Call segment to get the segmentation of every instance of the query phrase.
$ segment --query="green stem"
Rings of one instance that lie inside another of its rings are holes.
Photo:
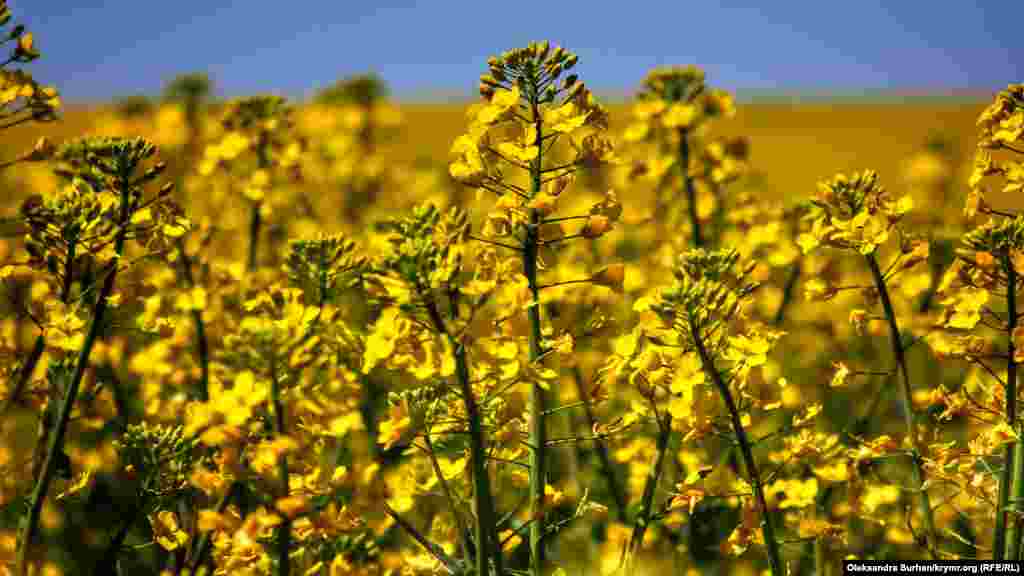
[[[259,230],[261,226],[261,220],[260,209],[261,203],[257,202],[251,206],[249,229],[249,239],[248,270],[251,272],[257,270],[258,260],[258,252]]]
[[[459,564],[446,553],[442,547],[432,542],[428,539],[408,521],[400,516],[385,500],[383,504],[386,513],[404,530],[426,550],[444,565],[449,574],[461,574],[463,573]]]
[[[248,269],[250,272],[256,270],[258,265],[258,252],[259,236],[261,224],[261,214],[260,212],[262,201],[252,203],[251,208],[249,230],[249,240]],[[257,146],[257,164],[260,169],[266,169],[269,165],[269,159],[267,155],[267,147],[269,144],[269,137],[265,132],[261,132],[260,136],[260,140]]]
[[[447,339],[453,350],[456,366],[456,374],[469,425],[472,473],[474,488],[474,506],[477,518],[475,529],[477,574],[486,576],[490,574],[489,558],[493,558],[496,576],[503,575],[501,548],[497,535],[497,524],[489,478],[486,466],[486,450],[484,440],[481,412],[471,385],[466,346],[448,331],[433,300],[427,299],[426,307],[431,320],[440,334]]]
[[[905,424],[911,443],[911,454],[913,462],[914,483],[920,492],[920,506],[925,522],[925,544],[930,554],[934,556],[934,547],[937,543],[935,524],[928,493],[923,487],[925,475],[920,446],[915,427],[915,414],[912,401],[912,389],[900,331],[898,327],[894,310],[884,278],[874,253],[865,256],[874,278],[875,285],[880,297],[889,327],[892,350],[901,374]]]
[[[827,551],[823,537],[820,536],[814,539],[814,550],[815,576],[826,576],[827,560]]]
[[[74,403],[82,380],[86,371],[90,354],[99,334],[107,304],[107,300],[113,291],[118,265],[124,250],[132,207],[128,174],[122,174],[119,182],[121,189],[121,210],[114,250],[116,255],[95,302],[88,332],[78,356],[73,374],[66,390],[54,428],[51,432],[50,441],[40,475],[32,495],[28,514],[22,534],[18,553],[16,573],[24,576],[28,574],[28,554],[38,526],[44,500],[53,478],[58,454],[63,453],[63,443]]]
[[[68,244],[63,276],[63,285],[60,299],[65,303],[70,300],[71,290],[73,284],[74,270],[74,263],[76,256],[77,241],[74,235]]]
[[[459,535],[459,541],[462,557],[468,562],[469,560],[468,547],[468,533],[454,496],[445,478],[437,458],[436,451],[433,445],[429,428],[423,436],[428,456],[431,462],[432,467],[443,494],[448,504]]]
[[[1021,526],[1018,521],[1012,522],[1007,535],[1009,495],[1012,486],[1014,494],[1014,508],[1016,509],[1024,491],[1024,453],[1021,442],[1008,443],[1005,449],[1005,462],[1000,474],[997,517],[994,539],[994,559],[1002,560],[1009,544],[1008,558],[1015,560],[1019,557]],[[1017,322],[1016,299],[1016,272],[1010,260],[1008,252],[1002,253],[1002,264],[1007,276],[1007,333],[1009,338],[1007,354],[1006,403],[1006,422],[1012,427],[1016,427],[1016,413],[1017,383],[1014,340],[1013,333]]]
[[[801,272],[801,264],[798,259],[792,266],[787,277],[783,292],[782,299],[773,318],[773,325],[779,326],[784,320],[786,310],[792,301],[795,293],[795,288]]]
[[[471,387],[466,351],[462,343],[449,336],[449,341],[454,350],[456,361],[456,370],[470,428],[475,503],[477,515],[476,537],[477,547],[477,574],[489,575],[488,557],[493,555],[497,576],[502,575],[501,548],[497,536],[493,499],[490,487],[490,482],[486,467],[486,456],[480,410]]]
[[[632,573],[635,556],[641,548],[645,533],[651,518],[651,510],[653,505],[655,492],[660,478],[664,460],[671,434],[671,424],[672,418],[671,414],[666,414],[664,421],[658,419],[659,432],[656,442],[656,454],[648,473],[641,501],[641,510],[636,519],[628,547],[628,564],[627,574]]]
[[[687,199],[688,210],[692,231],[692,242],[694,247],[698,248],[704,245],[696,202],[697,198],[695,186],[692,178],[690,178],[688,172],[689,166],[690,150],[687,135],[687,131],[684,127],[679,129],[678,161],[682,180]]]
[[[545,558],[543,539],[546,531],[544,504],[547,464],[547,428],[544,413],[547,408],[547,397],[545,389],[535,380],[531,385],[530,405],[529,440],[531,446],[530,463],[530,535],[531,571],[534,576],[542,576]],[[539,228],[541,217],[537,210],[531,208],[523,248],[524,274],[527,278],[532,300],[527,312],[530,324],[529,341],[529,361],[531,365],[539,362],[542,355],[541,344],[541,325],[538,276]],[[540,193],[542,185],[542,158],[540,154],[530,164],[531,182],[531,199]],[[536,134],[535,144],[540,150],[543,142],[543,124],[535,89],[531,99],[531,106]]]
[[[206,403],[209,399],[208,387],[209,381],[209,343],[206,335],[205,324],[201,310],[192,310],[191,314],[196,332],[196,343],[201,373],[199,387],[199,399]],[[194,288],[196,284],[192,271],[192,261],[186,254],[184,240],[179,237],[178,246],[181,255],[182,273],[189,287]]]
[[[274,431],[278,438],[286,436],[284,406],[280,381],[278,377],[276,356],[272,353],[271,362],[271,396],[274,413]],[[289,553],[291,538],[291,520],[285,516],[277,529],[277,552],[280,576],[290,576],[290,564]],[[289,469],[286,455],[282,454],[278,462],[278,469],[282,487],[281,497],[287,497],[289,492]]]
[[[745,463],[749,481],[753,488],[758,507],[762,517],[762,532],[773,576],[784,576],[786,572],[782,561],[773,521],[768,508],[761,477],[754,458],[751,445],[742,424],[740,415],[730,390],[717,369],[706,347],[692,314],[688,314],[690,331],[706,374],[713,382],[723,399],[729,412],[733,430],[736,435]]]
[[[1016,561],[1021,560],[1022,544],[1021,540],[1024,535],[1024,520],[1020,513],[1021,505],[1024,501],[1024,442],[1014,442],[1014,458],[1013,462],[1014,472],[1012,504],[1014,511],[1014,517],[1007,536],[1009,550],[1006,559]],[[1018,426],[1016,430],[1018,434],[1023,430]]]

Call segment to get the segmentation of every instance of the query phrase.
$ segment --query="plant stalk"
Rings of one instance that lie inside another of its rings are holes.
[[[692,243],[695,248],[703,247],[704,243],[696,204],[697,196],[693,180],[689,175],[690,148],[686,128],[680,128],[677,155],[682,180],[687,199],[687,205],[692,231]]]
[[[648,473],[641,501],[641,509],[636,519],[628,547],[627,575],[632,573],[636,554],[641,549],[646,530],[650,521],[654,497],[660,477],[671,434],[671,424],[672,418],[671,414],[666,414],[664,421],[658,420],[659,431],[656,442],[656,454]]]
[[[1012,485],[1014,505],[1016,509],[1024,491],[1024,451],[1020,442],[1008,443],[1005,449],[1005,462],[1000,474],[996,531],[994,535],[994,559],[1004,559],[1004,554],[1008,552],[1006,558],[1014,560],[1019,559],[1021,530],[1020,522],[1015,518],[1007,530],[1009,499],[1009,494]],[[1006,416],[1008,425],[1016,429],[1017,367],[1015,359],[1015,345],[1013,334],[1017,321],[1016,298],[1016,273],[1007,251],[1002,254],[1002,264],[1007,276],[1007,331],[1009,339],[1007,354],[1006,383]]]
[[[531,573],[535,576],[542,576],[545,559],[543,539],[546,531],[544,503],[547,469],[547,429],[545,415],[548,401],[546,390],[535,380],[531,385],[530,403],[529,440],[531,446],[529,499],[530,503],[530,539]],[[532,300],[528,310],[529,328],[529,361],[531,365],[540,362],[542,354],[541,343],[542,336],[539,298],[538,265],[540,215],[536,209],[531,209],[523,247],[524,274],[527,278]],[[539,107],[537,89],[531,95],[531,105],[536,136],[535,145],[543,151],[543,123]],[[539,194],[542,187],[542,156],[540,152],[530,165],[531,185],[531,199]]]
[[[262,201],[257,201],[252,204],[251,208],[249,230],[249,239],[248,270],[251,272],[256,270],[258,266],[258,248],[261,223],[261,211]],[[269,165],[269,159],[267,155],[267,147],[269,144],[269,136],[262,131],[257,148],[258,157],[257,162],[259,169],[266,169]]]
[[[433,300],[428,299],[426,308],[431,320],[440,334],[447,339],[453,350],[456,366],[456,374],[469,425],[474,504],[477,522],[475,527],[476,553],[476,568],[479,575],[486,576],[490,574],[489,558],[493,558],[493,562],[496,576],[502,576],[503,572],[502,564],[501,545],[497,535],[497,522],[486,462],[486,450],[484,440],[481,412],[472,389],[466,347],[448,331]]]
[[[67,387],[54,428],[50,433],[50,441],[39,478],[32,494],[28,513],[21,536],[21,540],[18,552],[16,573],[22,576],[28,576],[28,557],[31,544],[37,530],[45,497],[53,480],[58,454],[63,452],[63,443],[73,407],[82,380],[86,371],[90,354],[99,334],[107,304],[107,300],[113,291],[119,260],[123,254],[128,230],[128,224],[132,210],[128,175],[122,175],[120,183],[121,189],[121,209],[114,249],[116,255],[95,302],[89,329],[78,356],[72,377]]]
[[[733,430],[736,435],[745,463],[750,484],[753,488],[758,507],[762,517],[762,532],[773,576],[784,576],[786,572],[782,561],[773,521],[768,508],[761,477],[754,458],[751,445],[742,423],[738,409],[730,389],[715,366],[692,315],[688,313],[690,331],[706,374],[713,382],[720,394],[729,412]]]
[[[883,307],[889,327],[892,350],[901,374],[905,424],[911,442],[914,482],[920,493],[920,507],[924,518],[926,545],[930,555],[934,556],[934,548],[937,542],[935,524],[928,493],[924,488],[925,471],[923,466],[922,453],[915,426],[915,414],[912,402],[912,392],[908,368],[901,335],[886,284],[874,253],[866,255],[867,262],[871,270]]]
[[[208,386],[209,382],[209,343],[206,335],[205,324],[201,310],[193,309],[191,313],[196,333],[196,345],[201,373],[198,392],[200,401],[205,402],[209,400]],[[185,242],[179,237],[178,246],[181,256],[182,272],[188,286],[193,289],[196,284],[192,271],[192,263],[185,250]]]
[[[278,438],[286,436],[284,406],[280,381],[277,372],[277,358],[272,356],[271,361],[271,395],[274,413],[274,432]],[[291,572],[290,567],[289,551],[291,542],[291,520],[285,516],[277,529],[277,552],[280,576],[289,576]],[[287,455],[281,454],[278,461],[278,470],[281,482],[281,497],[287,497],[289,493],[289,471]]]

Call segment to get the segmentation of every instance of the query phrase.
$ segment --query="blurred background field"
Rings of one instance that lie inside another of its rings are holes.
[[[898,102],[857,101],[852,99],[790,103],[768,102],[739,103],[736,117],[718,123],[715,132],[725,136],[747,136],[751,145],[750,165],[764,193],[779,200],[808,196],[818,181],[838,172],[870,168],[878,171],[883,181],[895,191],[901,191],[911,158],[931,143],[943,143],[953,166],[957,166],[953,181],[965,184],[976,143],[975,120],[988,101],[981,99],[924,98]],[[466,104],[404,102],[397,105],[403,119],[400,135],[387,151],[400,164],[447,162],[447,152],[455,138],[464,131]],[[112,106],[71,106],[57,123],[22,126],[0,133],[0,151],[7,158],[25,150],[41,135],[58,141],[86,133],[104,132],[103,123],[109,120]],[[612,133],[620,134],[629,116],[629,103],[609,104]],[[14,208],[9,202],[20,193],[6,188],[2,193],[7,210]],[[938,199],[915,198],[920,201],[934,201]],[[146,132],[146,122],[139,127]]]

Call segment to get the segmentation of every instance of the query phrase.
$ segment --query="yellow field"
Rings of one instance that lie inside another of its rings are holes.
[[[909,156],[920,151],[930,138],[940,137],[952,145],[954,158],[959,159],[957,182],[965,183],[976,141],[975,121],[987,102],[955,103],[862,104],[844,102],[840,103],[783,104],[769,103],[739,104],[736,117],[719,122],[715,132],[724,135],[743,135],[750,139],[752,168],[763,175],[765,189],[774,198],[807,196],[818,181],[840,171],[875,169],[890,188],[898,191],[902,188],[904,167]],[[404,121],[399,142],[388,150],[398,162],[411,162],[421,158],[445,163],[450,145],[464,129],[466,107],[462,105],[410,103],[399,106]],[[38,136],[47,136],[57,141],[95,129],[96,111],[71,106],[59,123],[18,127],[0,134],[0,149],[12,154],[29,146]],[[619,133],[628,119],[629,105],[614,105],[610,107],[613,131]]]
[[[842,558],[1013,558],[1024,555],[1024,525],[1008,510],[1024,496],[1024,431],[1013,398],[1024,342],[1017,301],[1024,287],[1024,219],[1003,210],[1023,203],[989,187],[1024,187],[1024,165],[1002,162],[1024,138],[1024,98],[1001,109],[987,101],[757,103],[732,106],[731,96],[705,87],[698,68],[657,69],[645,79],[645,99],[603,109],[573,75],[551,84],[576,58],[539,44],[500,58],[528,90],[485,74],[480,105],[380,102],[363,76],[339,84],[345,98],[289,107],[273,96],[243,98],[205,107],[200,97],[129,113],[123,106],[67,107],[59,121],[0,130],[0,160],[23,158],[0,174],[0,276],[6,298],[0,308],[0,575],[38,563],[48,573],[143,573],[211,566],[214,574],[403,576],[497,574],[634,576],[645,572],[838,575]],[[1002,147],[985,172],[975,153]],[[22,85],[20,98],[42,94]]]

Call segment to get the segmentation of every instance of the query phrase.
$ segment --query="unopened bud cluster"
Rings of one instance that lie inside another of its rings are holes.
[[[539,98],[539,102],[552,102],[558,92],[566,92],[566,100],[574,98],[585,89],[576,74],[570,74],[558,82],[563,72],[571,70],[578,62],[578,56],[558,46],[553,48],[546,42],[531,43],[528,47],[509,51],[488,60],[489,74],[482,75],[480,79],[480,94],[489,100],[494,94],[496,89],[510,89],[513,85],[529,95],[534,88],[538,91],[532,95]]]

